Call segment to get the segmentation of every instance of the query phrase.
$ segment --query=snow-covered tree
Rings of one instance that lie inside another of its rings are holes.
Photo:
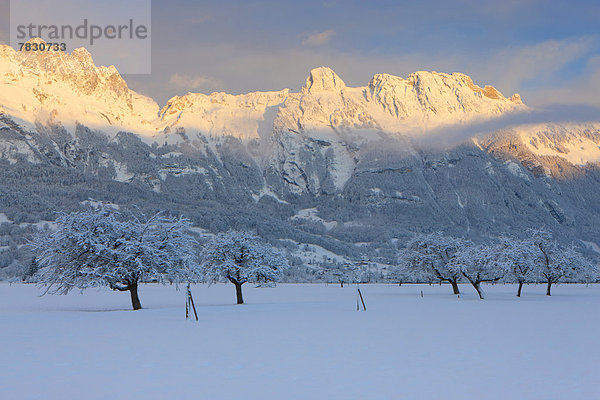
[[[196,241],[188,230],[190,224],[188,219],[168,217],[160,213],[149,218],[142,216],[126,215],[113,208],[102,207],[87,211],[62,214],[56,219],[56,231],[41,232],[33,238],[29,245],[33,252],[39,269],[36,278],[39,284],[47,288],[46,293],[57,294],[65,294],[74,288],[84,289],[92,287],[107,286],[114,290],[130,292],[133,310],[142,308],[138,293],[138,283],[145,281],[172,282],[177,283],[193,280],[197,275],[195,251]]]
[[[474,244],[468,241],[459,249],[449,265],[449,269],[464,276],[473,286],[481,299],[485,299],[485,294],[480,283],[489,282],[495,282],[503,278],[507,271],[507,264],[500,261],[498,256],[499,252],[499,245]]]
[[[530,232],[534,246],[537,248],[538,252],[535,262],[535,272],[539,279],[547,283],[546,295],[550,296],[552,284],[564,281],[588,281],[597,277],[597,270],[595,266],[580,253],[576,249],[574,245],[566,246],[562,246],[553,239],[551,232],[544,230],[536,230]]]
[[[467,242],[463,239],[446,236],[439,232],[430,234],[418,234],[406,244],[406,248],[401,250],[399,260],[399,266],[405,271],[403,276],[410,276],[417,280],[437,280],[450,283],[454,294],[460,294],[458,283],[462,276],[461,272],[455,269],[450,267],[457,253]]]
[[[201,255],[202,265],[206,278],[213,282],[225,279],[234,284],[236,289],[237,304],[243,304],[242,285],[247,282],[259,283],[268,282],[275,282],[279,280],[284,269],[288,268],[288,262],[283,253],[266,244],[255,235],[247,232],[233,231],[217,234],[204,248]]]
[[[503,263],[507,269],[508,277],[518,283],[517,297],[521,296],[523,284],[533,281],[535,277],[534,272],[535,267],[536,251],[535,245],[531,239],[520,239],[509,236],[503,236],[499,238],[498,257],[499,261]]]

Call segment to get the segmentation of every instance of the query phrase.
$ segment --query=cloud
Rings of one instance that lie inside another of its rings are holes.
[[[562,40],[549,40],[532,45],[515,48],[508,48],[500,50],[490,57],[488,61],[480,64],[479,68],[486,71],[486,75],[495,80],[496,84],[509,94],[518,91],[529,81],[541,81],[554,79],[554,75],[571,63],[583,57],[591,51],[597,38],[587,37]]]
[[[335,31],[332,29],[310,35],[306,39],[302,41],[302,45],[307,46],[321,46],[329,42],[331,38],[335,35]]]
[[[223,84],[219,80],[209,77],[201,75],[188,75],[184,74],[174,73],[170,78],[168,82],[170,86],[174,86],[177,88],[189,90],[215,90]]]
[[[544,107],[536,108],[521,112],[505,114],[500,117],[489,120],[462,125],[446,126],[430,130],[427,135],[415,138],[415,142],[427,147],[440,149],[463,142],[471,138],[507,129],[521,125],[552,123],[586,123],[600,120],[600,108],[586,105],[558,104],[550,104]]]
[[[600,107],[600,56],[596,56],[588,59],[586,72],[574,80],[565,82],[559,82],[556,88],[543,89],[533,94],[532,101],[541,104],[546,104],[554,102],[560,102],[566,104],[585,104]],[[600,120],[600,112],[596,119]]]
[[[174,73],[217,78],[222,84],[219,89],[235,94],[259,90],[273,90],[289,87],[299,90],[311,68],[324,65],[332,67],[350,86],[364,85],[374,73],[385,72],[403,77],[416,70],[433,70],[443,72],[462,72],[471,76],[476,84],[491,84],[508,96],[515,92],[520,93],[527,105],[536,105],[539,91],[557,88],[565,81],[576,79],[586,58],[599,54],[600,40],[594,15],[598,15],[599,5],[589,1],[577,8],[568,2],[545,4],[540,0],[509,0],[498,2],[470,0],[423,2],[382,2],[375,6],[373,2],[336,0],[316,1],[307,6],[305,2],[280,2],[276,8],[270,1],[254,2],[234,0],[223,2],[204,2],[196,7],[186,0],[177,8],[170,2],[155,2],[153,26],[153,74],[155,82],[150,90],[156,98],[170,96],[177,87],[168,82]]]
[[[319,66],[330,66],[350,85],[364,85],[376,72],[404,76],[418,70],[434,70],[440,72],[461,72],[471,76],[477,84],[495,86],[507,96],[519,91],[527,102],[532,91],[527,91],[527,87],[553,87],[561,76],[556,76],[569,64],[588,56],[597,38],[586,37],[561,40],[550,40],[531,45],[507,47],[486,53],[466,53],[454,52],[431,54],[424,52],[415,52],[398,54],[356,50],[342,51],[333,49],[300,47],[280,48],[245,47],[232,43],[196,44],[193,52],[187,54],[210,54],[211,58],[204,58],[200,61],[191,59],[186,62],[199,65],[203,74],[218,77],[224,84],[225,90],[240,92],[251,90],[270,90],[297,85],[304,80],[311,68]]]
[[[305,46],[274,48],[260,42],[253,46],[242,45],[234,41],[222,42],[200,42],[161,49],[160,61],[177,59],[180,65],[190,65],[188,69],[172,75],[171,63],[158,65],[152,70],[164,72],[155,74],[152,88],[145,93],[161,103],[176,94],[179,89],[208,91],[221,90],[234,94],[288,88],[296,91],[300,89],[312,68],[323,66],[331,67],[349,86],[364,86],[375,73],[387,73],[403,77],[417,70],[431,70],[441,72],[461,72],[471,76],[477,85],[493,85],[508,97],[516,92],[521,93],[524,103],[534,107],[550,103],[574,103],[576,94],[574,87],[588,94],[582,103],[598,105],[600,98],[588,86],[599,88],[600,84],[600,61],[596,79],[590,71],[590,77],[584,82],[569,83],[560,94],[569,100],[559,99],[557,90],[569,80],[578,79],[576,74],[565,73],[573,63],[580,64],[593,55],[599,41],[599,37],[583,37],[560,40],[550,40],[522,46],[513,46],[473,52],[463,52],[451,51],[432,54],[425,50],[401,53],[383,52],[372,50],[342,50],[315,46]],[[553,97],[544,98],[547,93]]]

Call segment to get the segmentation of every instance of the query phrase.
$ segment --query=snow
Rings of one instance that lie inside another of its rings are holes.
[[[166,158],[170,158],[183,156],[183,153],[179,152],[169,152],[167,153],[162,155],[161,157]]]
[[[170,166],[165,166],[160,169],[159,175],[162,181],[166,180],[168,176],[172,175],[177,176],[183,176],[192,174],[202,174],[207,175],[209,171],[202,167],[196,166],[186,167],[182,167],[175,165],[168,165]],[[206,179],[207,183],[211,180]]]
[[[491,162],[488,161],[486,164],[485,168],[486,172],[490,175],[495,175],[496,172],[495,171],[493,167]]]
[[[337,190],[342,190],[347,182],[353,175],[355,167],[355,162],[346,147],[344,142],[338,141],[331,141],[331,146],[334,156],[329,163],[329,169],[334,185]]]
[[[287,201],[280,199],[277,195],[272,189],[265,185],[260,191],[258,194],[252,194],[253,199],[258,202],[261,198],[265,196],[269,196],[276,200],[278,202],[284,204],[290,204]]]
[[[457,198],[457,202],[460,208],[464,209],[465,206],[461,199],[459,193],[455,191]]]
[[[510,161],[506,161],[505,165],[506,165],[508,171],[512,174],[528,181],[531,181],[531,179],[519,164],[509,160]]]
[[[304,264],[313,267],[319,267],[324,260],[336,262],[342,264],[352,264],[352,260],[346,258],[330,251],[320,246],[313,244],[308,244],[300,243],[290,239],[286,239],[282,241],[291,243],[297,246],[299,248],[291,253],[295,256],[301,258]]]
[[[103,206],[106,207],[110,207],[118,210],[120,207],[119,205],[111,202],[105,201],[101,201],[95,200],[90,198],[90,199],[82,201],[79,203],[82,205],[94,208],[98,208]]]
[[[116,175],[113,179],[120,182],[130,182],[134,178],[135,174],[129,172],[126,164],[113,160],[107,158],[103,158],[99,161],[101,165],[107,167],[112,166],[115,170]]]
[[[480,150],[485,151],[484,149],[479,142],[478,138],[476,137],[475,137],[471,139],[474,145]]]
[[[343,225],[345,227],[360,227],[364,226],[364,224],[360,222],[356,221],[347,221],[349,222],[344,222]]]
[[[290,218],[292,220],[307,220],[316,222],[321,224],[328,230],[330,230],[337,226],[337,221],[327,221],[318,216],[318,208],[308,208],[306,209],[302,209],[298,211],[295,215]]]
[[[52,230],[56,229],[57,225],[54,221],[50,221],[42,220],[41,221],[34,223],[30,223],[24,222],[19,224],[20,227],[23,228],[30,226],[34,226],[38,228],[39,229],[45,229],[47,228]]]
[[[10,164],[14,164],[20,159],[26,160],[31,163],[36,164],[40,162],[32,150],[26,142],[16,141],[12,141],[9,140],[0,142],[0,158],[7,159]]]
[[[199,236],[203,238],[212,238],[215,236],[214,233],[212,233],[207,229],[201,227],[193,226],[190,229],[190,231],[195,232]]]
[[[489,300],[479,301],[471,288],[463,284],[460,300],[451,294],[448,286],[406,285],[361,285],[368,311],[356,312],[356,288],[333,285],[279,285],[275,288],[255,288],[244,284],[247,305],[235,306],[234,285],[192,286],[200,321],[184,321],[184,293],[169,286],[145,285],[139,289],[144,311],[130,311],[128,294],[103,290],[42,297],[34,286],[0,284],[0,340],[4,344],[0,367],[0,399],[51,398],[122,399],[347,399],[540,399],[551,400],[600,398],[597,367],[600,357],[597,311],[600,301],[600,286],[559,285],[551,299],[543,295],[543,286],[526,286],[521,300],[514,297],[514,285],[486,286]]]
[[[190,132],[194,133],[201,132],[209,137],[232,136],[244,139],[259,138],[260,125],[265,119],[265,115],[269,107],[280,105],[284,102],[289,90],[285,89],[280,91],[268,92],[254,92],[237,96],[224,93],[213,93],[209,95],[197,93],[189,93],[184,96],[177,96],[170,99],[160,112],[160,118],[156,122],[156,131],[162,131],[166,129],[171,132],[176,132],[177,128],[184,128],[186,134]]]
[[[3,213],[0,213],[0,224],[5,223],[9,223],[13,222]]]
[[[539,156],[551,156],[560,157],[575,165],[584,165],[588,163],[596,163],[600,162],[600,124],[596,123],[581,124],[570,123],[566,124],[553,124],[531,125],[520,126],[517,128],[522,141],[530,151]]]
[[[121,182],[130,182],[133,178],[135,176],[134,174],[129,172],[127,166],[127,165],[121,163],[115,162],[113,163],[116,173],[116,175],[115,180]]]
[[[597,253],[600,254],[600,246],[597,244],[593,242],[587,241],[582,241],[588,248]]]

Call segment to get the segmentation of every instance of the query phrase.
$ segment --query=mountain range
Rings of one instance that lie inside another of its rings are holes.
[[[550,122],[514,125],[444,141],[446,132],[532,112],[517,93],[508,98],[491,86],[479,86],[466,74],[417,71],[404,78],[384,73],[373,76],[365,86],[350,87],[330,68],[321,67],[311,70],[302,89],[232,95],[219,92],[210,94],[190,93],[170,99],[161,109],[155,101],[130,89],[114,67],[98,67],[84,48],[70,52],[21,52],[0,44],[0,229],[0,236],[20,236],[15,227],[54,220],[55,212],[74,210],[92,202],[104,202],[151,212],[162,209],[187,215],[202,234],[233,228],[254,230],[267,239],[289,248],[300,262],[330,260],[364,259],[386,263],[392,262],[396,246],[416,232],[440,231],[485,240],[503,233],[522,235],[527,227],[548,227],[563,241],[576,240],[591,251],[599,250],[600,184],[600,122],[584,122]]]

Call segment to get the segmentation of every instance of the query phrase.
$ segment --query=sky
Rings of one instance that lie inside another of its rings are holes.
[[[311,69],[320,66],[332,67],[349,86],[364,86],[375,73],[385,72],[402,77],[418,70],[432,70],[440,72],[462,72],[471,76],[476,84],[496,86],[506,97],[519,92],[525,103],[535,107],[550,104],[583,104],[600,107],[600,1],[558,1],[512,0],[494,1],[470,0],[400,1],[308,0],[251,1],[245,0],[197,1],[186,0],[152,1],[152,75],[124,75],[131,88],[153,98],[162,106],[171,96],[194,92],[226,91],[232,94],[288,88],[299,91]],[[6,0],[0,0],[0,26],[8,24]],[[0,42],[8,42],[6,29],[0,29]]]

